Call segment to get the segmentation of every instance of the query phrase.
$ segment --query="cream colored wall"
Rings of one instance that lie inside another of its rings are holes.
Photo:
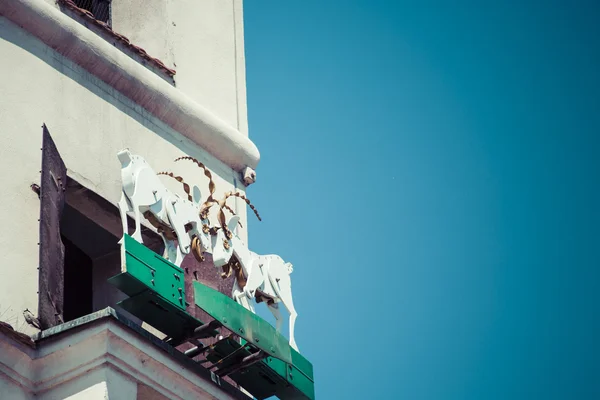
[[[175,77],[176,87],[204,106],[244,134],[248,135],[245,83],[245,66],[243,32],[243,12],[241,0],[133,0],[131,1],[112,1],[112,29],[129,38],[131,42],[143,48],[151,55],[158,58],[171,68],[177,71]]]
[[[39,212],[39,200],[29,187],[33,183],[39,183],[41,152],[42,123],[46,123],[67,166],[69,175],[85,186],[116,204],[120,196],[120,172],[116,152],[126,147],[146,158],[156,171],[168,169],[185,178],[190,184],[199,183],[203,196],[207,196],[207,180],[199,169],[191,163],[173,163],[175,158],[187,153],[205,163],[214,173],[218,194],[237,188],[243,191],[238,174],[118,92],[59,54],[6,19],[0,16],[0,75],[4,77],[0,99],[0,131],[4,140],[0,150],[0,216],[4,229],[0,236],[0,250],[4,256],[0,270],[0,314],[3,320],[23,331],[31,333],[23,319],[22,312],[27,308],[37,315]],[[245,222],[246,210],[242,201],[230,202]],[[164,183],[183,194],[178,183],[164,176]],[[246,232],[241,231],[241,236],[247,241]]]

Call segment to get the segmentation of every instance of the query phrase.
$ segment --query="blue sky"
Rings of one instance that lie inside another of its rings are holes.
[[[592,2],[494,2],[306,1],[246,1],[244,6],[248,101],[250,134],[262,153],[257,182],[248,192],[264,221],[250,220],[250,247],[259,253],[277,253],[295,265],[292,280],[298,316],[296,333],[301,352],[314,363],[318,399],[600,399],[600,160],[600,7]]]

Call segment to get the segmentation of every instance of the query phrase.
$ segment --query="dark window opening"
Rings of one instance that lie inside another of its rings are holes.
[[[119,240],[122,234],[121,222],[117,207],[92,191],[84,187],[68,176],[65,194],[65,204],[60,221],[61,239],[65,248],[64,261],[64,321],[66,322],[108,307],[118,308],[116,303],[128,297],[106,281],[121,272],[121,260]],[[149,229],[142,229],[144,240],[157,252],[162,251],[162,240]],[[141,322],[136,318],[122,310],[131,320]],[[130,220],[129,226],[134,227]]]
[[[110,25],[111,4],[111,0],[73,0],[76,6],[87,11],[91,12],[95,19],[106,23]]]
[[[77,183],[69,180],[71,184],[67,186],[66,197],[66,202],[60,223],[61,239],[65,248],[64,263],[64,318],[66,322],[116,304],[123,297],[113,292],[107,293],[110,289],[106,283],[106,279],[120,273],[120,263],[118,238],[101,227],[97,223],[71,204],[73,196],[80,196],[84,188],[79,189],[79,193],[69,190]]]
[[[93,299],[92,292],[93,288],[92,281],[92,259],[79,248],[64,236],[60,235],[65,248],[64,269],[64,321],[69,321],[91,313],[93,310]]]

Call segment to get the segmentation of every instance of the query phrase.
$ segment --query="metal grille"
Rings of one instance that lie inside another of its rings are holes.
[[[74,2],[79,8],[87,10],[91,12],[97,20],[107,23],[109,23],[110,15],[110,0],[74,0]]]

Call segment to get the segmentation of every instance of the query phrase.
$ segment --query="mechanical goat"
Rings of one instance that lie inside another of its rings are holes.
[[[194,196],[190,194],[189,186],[179,177],[167,172],[156,174],[142,157],[133,155],[126,149],[118,153],[118,157],[121,162],[121,170],[123,190],[119,205],[124,233],[128,232],[127,219],[127,212],[133,212],[135,216],[135,230],[132,237],[143,244],[140,227],[141,214],[155,227],[165,243],[165,257],[179,267],[184,256],[191,252],[199,262],[204,261],[203,252],[212,253],[214,266],[223,269],[222,277],[226,278],[235,272],[232,298],[254,314],[253,297],[257,303],[265,302],[275,318],[277,331],[281,330],[282,317],[279,308],[279,303],[283,303],[290,315],[289,320],[290,345],[298,351],[294,336],[294,327],[297,314],[293,304],[290,275],[294,267],[277,255],[259,255],[249,250],[246,245],[234,232],[234,228],[240,224],[240,218],[225,203],[229,197],[238,197],[245,201],[260,220],[260,216],[252,204],[243,194],[229,192],[220,200],[214,200],[215,185],[210,173],[203,164],[191,157],[180,157],[174,161],[189,160],[198,165],[209,179],[209,196],[202,204],[199,189],[194,186]],[[183,184],[188,200],[169,191],[158,178],[160,174],[170,176]],[[217,205],[219,226],[209,226],[208,213],[212,205]],[[229,210],[233,215],[227,222],[223,210]],[[178,240],[178,246],[174,245],[174,240]]]
[[[197,236],[202,251],[208,248],[210,243],[209,238],[205,235],[201,235],[199,229],[202,224],[200,213],[201,194],[197,187],[194,187],[194,195],[189,194],[189,185],[183,184],[189,199],[184,199],[168,190],[148,163],[140,156],[132,154],[127,148],[117,153],[121,164],[122,192],[121,198],[118,204],[122,221],[124,234],[128,232],[127,212],[133,212],[135,216],[135,230],[131,237],[143,244],[140,226],[142,214],[156,228],[165,245],[164,257],[179,267],[184,258],[191,250],[191,240]],[[182,179],[170,173],[160,173],[171,177],[183,183]],[[175,239],[178,243],[177,247],[174,243]]]
[[[204,226],[200,233],[202,237],[192,239],[192,252],[198,258],[200,253],[203,249],[203,243],[209,242],[210,246],[206,251],[211,253],[215,267],[223,269],[222,277],[226,278],[234,273],[234,283],[231,297],[251,312],[255,313],[254,306],[250,300],[254,298],[257,303],[265,302],[275,318],[277,331],[281,331],[282,318],[278,304],[283,303],[289,313],[289,328],[290,344],[294,349],[298,350],[294,335],[294,328],[297,315],[293,302],[290,273],[294,270],[292,264],[283,260],[279,255],[259,255],[249,250],[244,242],[233,231],[239,223],[240,218],[226,204],[227,198],[238,197],[245,201],[260,221],[261,219],[255,208],[242,193],[227,192],[222,199],[217,200],[213,197],[215,186],[211,176],[201,163],[191,157],[185,157],[205,169],[205,174],[209,179],[209,187],[210,195],[200,208],[201,218],[206,219],[210,208],[214,205],[218,206],[217,216],[220,226]],[[229,210],[233,215],[227,222],[223,210]]]
[[[233,232],[239,221],[239,216],[233,215],[226,224],[222,208],[218,211],[221,228],[211,228],[211,245],[208,251],[212,253],[214,267],[224,268],[223,278],[234,272],[235,279],[232,294],[232,298],[255,314],[253,303],[249,300],[254,298],[257,303],[265,302],[275,318],[277,331],[281,331],[282,316],[279,309],[279,303],[283,304],[289,312],[289,342],[294,349],[298,350],[294,335],[294,328],[297,315],[293,301],[290,275],[293,270],[293,264],[284,261],[279,255],[260,255],[249,250],[245,243]],[[219,206],[223,206],[228,197],[235,196],[243,198],[248,204],[249,202],[242,194],[230,192],[226,194],[222,200],[218,202]]]

